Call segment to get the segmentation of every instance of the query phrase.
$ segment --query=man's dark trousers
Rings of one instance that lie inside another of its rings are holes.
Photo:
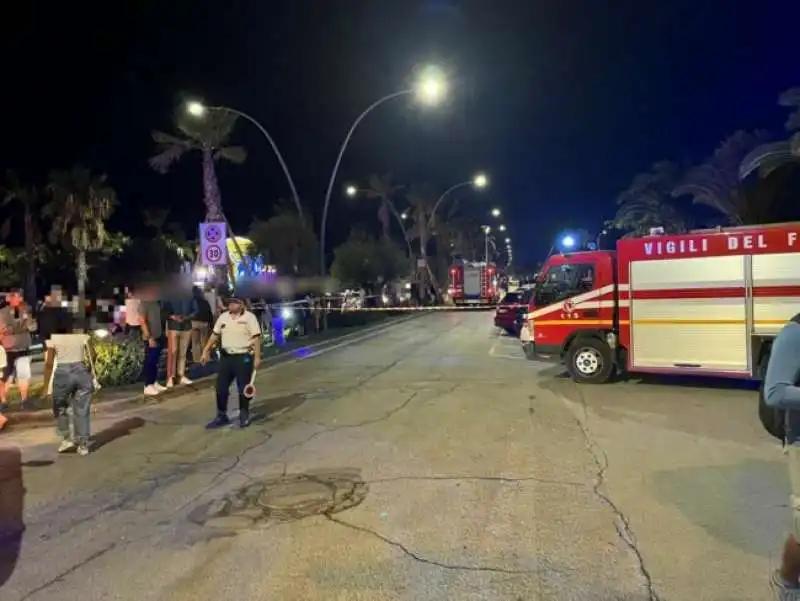
[[[249,414],[249,400],[243,394],[244,389],[250,382],[253,369],[253,356],[249,354],[228,354],[222,350],[217,373],[216,390],[216,398],[218,415],[227,414],[229,390],[231,384],[235,379],[239,396],[239,405],[240,413]]]

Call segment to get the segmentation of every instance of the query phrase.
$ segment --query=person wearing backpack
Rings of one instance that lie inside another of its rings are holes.
[[[771,584],[779,601],[800,601],[800,385],[800,313],[781,329],[773,343],[764,381],[762,398],[760,402],[759,413],[763,425],[772,435],[783,439],[788,459],[791,490],[792,530],[784,543],[781,565],[772,575]]]

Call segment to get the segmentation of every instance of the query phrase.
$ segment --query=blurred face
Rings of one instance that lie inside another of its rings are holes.
[[[8,295],[7,299],[10,306],[17,307],[21,305],[22,299],[21,295],[17,292],[13,292]]]
[[[228,310],[232,313],[238,313],[242,312],[243,308],[243,304],[238,300],[230,300],[228,303]]]

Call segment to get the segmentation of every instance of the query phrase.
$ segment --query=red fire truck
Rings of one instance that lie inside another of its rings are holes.
[[[520,337],[527,358],[562,360],[575,382],[605,383],[618,371],[704,375],[737,378],[762,378],[774,336],[791,317],[800,311],[800,223],[696,231],[683,235],[659,235],[620,240],[615,251],[578,252],[550,257],[543,269]]]
[[[455,304],[471,304],[486,305],[495,303],[498,295],[497,284],[497,275],[495,266],[480,262],[459,261],[452,266],[449,271],[450,283],[448,293]]]

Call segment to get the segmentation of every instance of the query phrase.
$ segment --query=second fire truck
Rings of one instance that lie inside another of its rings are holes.
[[[526,357],[563,361],[571,377],[577,382],[603,383],[619,371],[717,376],[736,378],[762,378],[774,337],[791,317],[800,312],[800,224],[781,225],[693,231],[684,235],[658,235],[620,240],[615,251],[590,251],[551,256],[541,271],[533,302],[520,336]]]

